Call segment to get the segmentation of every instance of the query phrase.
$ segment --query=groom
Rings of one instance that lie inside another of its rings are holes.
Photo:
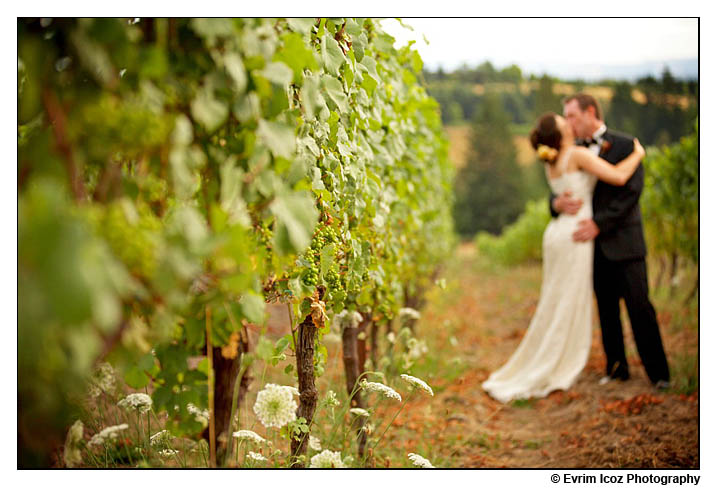
[[[620,298],[624,298],[638,352],[648,376],[656,388],[665,390],[669,385],[669,370],[653,306],[649,300],[645,258],[646,250],[643,234],[639,199],[643,186],[644,170],[640,165],[625,186],[620,187],[597,181],[593,197],[593,219],[582,220],[573,236],[575,241],[583,242],[595,239],[593,281],[598,307],[604,349],[607,361],[606,376],[601,381],[601,385],[613,379],[625,380],[630,377],[625,352],[619,305]],[[607,129],[602,120],[601,110],[595,98],[587,94],[579,93],[565,99],[563,113],[577,137],[577,141],[610,163],[615,164],[630,154],[634,146],[632,137]],[[560,213],[576,214],[582,203],[567,193],[559,196],[551,195],[551,215],[555,217]]]

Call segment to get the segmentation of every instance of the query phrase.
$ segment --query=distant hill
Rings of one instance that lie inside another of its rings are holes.
[[[698,58],[693,59],[681,59],[665,61],[650,61],[638,64],[622,65],[601,65],[591,64],[562,66],[558,63],[553,63],[549,65],[540,65],[528,67],[524,67],[524,73],[540,75],[545,73],[561,79],[581,79],[587,81],[595,81],[605,79],[609,79],[635,81],[640,78],[650,75],[659,79],[666,66],[675,78],[684,79],[698,79]]]

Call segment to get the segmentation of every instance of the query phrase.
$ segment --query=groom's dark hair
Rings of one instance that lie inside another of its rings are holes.
[[[593,96],[586,93],[579,93],[566,97],[563,101],[563,106],[573,100],[576,100],[581,110],[585,112],[589,107],[594,107],[596,118],[599,120],[603,120],[601,109],[597,101]]]

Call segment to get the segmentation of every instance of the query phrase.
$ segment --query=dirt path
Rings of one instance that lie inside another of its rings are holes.
[[[554,392],[547,398],[504,405],[491,399],[481,390],[480,385],[490,372],[503,364],[519,343],[537,303],[540,285],[540,265],[529,265],[506,270],[479,269],[471,247],[464,246],[447,273],[450,288],[439,298],[433,297],[422,319],[425,328],[432,323],[432,329],[421,331],[434,341],[433,347],[440,349],[455,343],[453,354],[463,363],[462,373],[444,383],[438,376],[434,381],[439,393],[423,408],[416,408],[417,414],[431,412],[435,420],[423,420],[425,427],[436,432],[436,442],[432,447],[434,459],[442,459],[444,465],[455,467],[538,467],[665,468],[669,467],[698,468],[698,412],[697,391],[689,396],[675,392],[659,393],[652,388],[637,357],[630,332],[626,334],[632,376],[629,381],[600,386],[598,382],[603,372],[604,362],[597,320],[594,325],[594,335],[590,359],[574,388],[567,392]],[[671,315],[657,306],[665,345],[672,368],[698,351],[696,328],[676,330],[670,326]],[[399,426],[411,426],[412,418],[410,414]]]

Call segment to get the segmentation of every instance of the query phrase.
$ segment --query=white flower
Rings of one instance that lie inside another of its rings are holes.
[[[422,380],[413,376],[405,374],[401,374],[400,377],[405,381],[415,387],[417,387],[427,392],[432,396],[434,395],[432,388],[426,383]]]
[[[118,402],[117,405],[123,408],[128,411],[132,409],[137,410],[141,413],[147,413],[151,408],[152,404],[152,400],[147,394],[141,393],[133,393]]]
[[[362,322],[363,318],[359,312],[355,311],[350,311],[346,309],[335,315],[334,322],[338,325],[340,329],[349,328],[356,328]]]
[[[150,436],[150,445],[155,446],[163,445],[171,441],[173,437],[168,430],[162,430]]]
[[[421,314],[416,310],[412,308],[401,308],[399,311],[399,316],[400,320],[405,321],[403,320],[412,319],[417,320],[420,318]]]
[[[424,340],[418,340],[412,337],[407,342],[408,351],[407,352],[409,359],[418,359],[424,354],[428,352],[428,348]]]
[[[309,441],[308,445],[310,449],[317,451],[318,451],[322,450],[320,440],[316,437],[310,435],[309,437]]]
[[[121,424],[108,427],[104,429],[99,433],[94,435],[88,443],[88,446],[98,446],[104,444],[108,440],[114,439],[118,436],[118,432],[129,428],[128,424]]]
[[[300,392],[299,392],[298,388],[290,386],[284,386],[284,388],[286,388],[295,396],[300,396]]]
[[[374,430],[374,426],[371,422],[367,422],[362,428],[361,430],[365,432],[367,435],[371,435],[371,434]]]
[[[70,428],[67,435],[64,448],[64,453],[63,455],[66,467],[72,468],[81,464],[82,460],[82,456],[79,444],[83,437],[84,426],[81,420],[77,420]]]
[[[192,403],[188,403],[187,407],[187,411],[195,417],[195,421],[201,424],[206,428],[209,423],[209,411],[206,409],[200,409]]]
[[[88,387],[90,396],[94,398],[98,397],[102,392],[109,393],[114,391],[116,383],[115,371],[109,363],[103,362],[94,371]]]
[[[329,390],[325,398],[324,402],[327,407],[336,407],[340,405],[340,403],[336,396],[336,394],[333,390]]]
[[[413,463],[415,465],[422,468],[434,468],[434,467],[428,460],[421,456],[417,454],[413,453],[409,453],[408,456],[409,458]]]
[[[400,394],[391,388],[381,383],[373,382],[367,382],[365,379],[361,381],[360,385],[362,389],[372,392],[376,392],[380,393],[389,398],[394,399],[400,402],[402,401]]]
[[[356,407],[357,408],[352,408],[348,411],[353,414],[358,416],[362,416],[369,417],[370,413],[366,410],[365,409]]]
[[[262,424],[266,427],[276,427],[280,428],[292,421],[296,419],[297,404],[293,398],[293,393],[289,388],[270,383],[265,385],[264,389],[258,393],[253,409]]]
[[[247,457],[252,460],[257,461],[265,461],[267,460],[262,454],[252,451],[247,452]]]
[[[387,338],[388,342],[389,342],[393,344],[395,342],[396,338],[396,337],[394,333],[395,332],[391,332],[387,334]]]
[[[159,455],[163,457],[171,457],[178,454],[179,452],[178,450],[170,449],[165,449],[160,451],[159,450]]]
[[[335,452],[325,449],[320,453],[313,456],[310,460],[310,468],[344,468],[346,467],[342,461],[340,452]]]
[[[249,440],[259,444],[266,442],[264,438],[254,432],[250,430],[240,430],[231,434],[240,440]]]

